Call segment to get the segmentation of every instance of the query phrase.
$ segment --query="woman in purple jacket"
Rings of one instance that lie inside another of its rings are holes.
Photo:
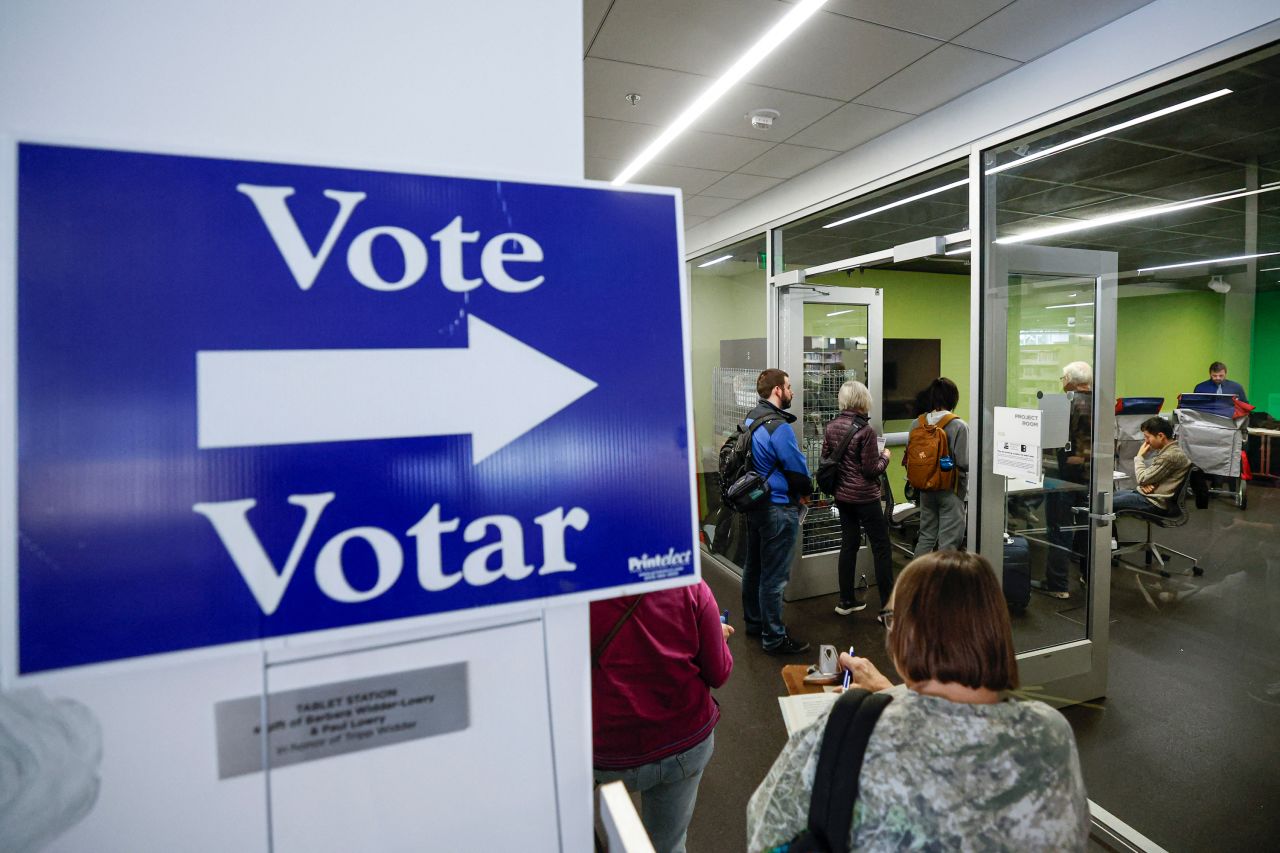
[[[864,384],[850,379],[839,390],[838,401],[841,411],[825,428],[822,456],[831,456],[849,431],[854,431],[840,463],[835,500],[841,523],[842,538],[838,566],[840,601],[834,612],[842,616],[864,609],[866,604],[856,598],[855,560],[861,543],[861,533],[865,530],[873,555],[876,580],[882,606],[887,606],[893,585],[892,558],[888,527],[881,502],[882,498],[879,480],[891,458],[888,449],[880,451],[875,430],[869,424],[868,414],[872,406],[872,396]]]

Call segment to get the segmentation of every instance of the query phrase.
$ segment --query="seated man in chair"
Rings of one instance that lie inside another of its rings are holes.
[[[1134,460],[1138,490],[1120,490],[1113,495],[1112,507],[1114,512],[1129,511],[1168,513],[1174,510],[1172,500],[1190,471],[1192,464],[1174,438],[1172,425],[1164,417],[1154,416],[1141,423],[1144,442]]]

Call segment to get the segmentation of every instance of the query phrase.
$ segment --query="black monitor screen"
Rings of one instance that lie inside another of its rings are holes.
[[[906,419],[916,417],[919,413],[916,398],[940,373],[940,339],[903,339],[885,338],[883,344],[883,363],[882,386],[883,402],[882,417],[886,420]]]

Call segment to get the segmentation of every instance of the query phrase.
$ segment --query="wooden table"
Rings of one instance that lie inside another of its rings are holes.
[[[789,695],[813,693],[823,693],[825,684],[807,684],[803,682],[808,670],[808,664],[789,664],[781,667],[781,674]]]
[[[1255,471],[1251,473],[1255,478],[1278,479],[1276,474],[1272,473],[1272,453],[1271,442],[1273,438],[1280,437],[1280,431],[1261,428],[1248,428],[1248,435],[1258,436],[1260,440],[1259,455],[1260,471]]]

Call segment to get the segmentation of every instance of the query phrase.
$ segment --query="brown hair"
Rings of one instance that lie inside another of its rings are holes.
[[[758,396],[763,399],[770,396],[774,388],[782,386],[789,375],[782,370],[775,368],[769,368],[761,372],[758,377],[756,385]]]
[[[893,625],[887,636],[886,648],[903,678],[917,682],[934,680],[999,691],[1018,687],[1017,667],[1006,603],[989,562],[979,554],[949,550],[929,553],[910,562],[894,587]]]

